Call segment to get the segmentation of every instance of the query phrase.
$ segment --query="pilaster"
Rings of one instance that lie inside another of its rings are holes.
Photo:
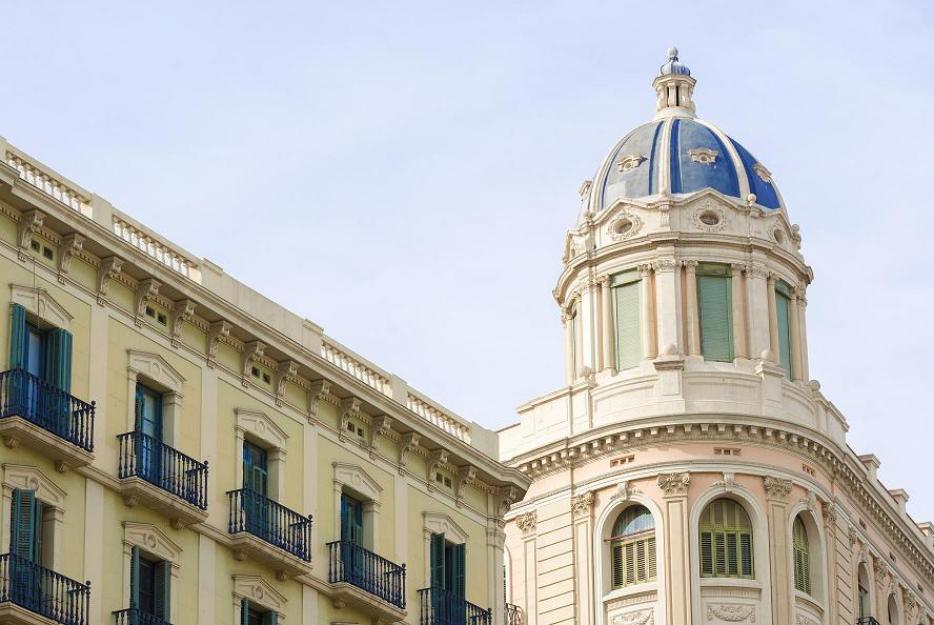
[[[793,623],[792,615],[793,597],[790,593],[790,584],[781,582],[787,579],[791,566],[789,559],[790,546],[788,542],[789,531],[788,522],[787,498],[792,489],[792,481],[765,476],[762,481],[766,492],[769,542],[769,561],[771,585],[772,611],[772,624]]]
[[[746,304],[745,283],[742,266],[734,263],[731,267],[732,314],[733,326],[734,348],[735,358],[749,358],[747,338]]]
[[[765,350],[771,350],[769,304],[767,273],[763,264],[753,263],[746,266],[746,288],[747,322],[749,329],[749,343],[748,347],[750,358],[759,359]]]
[[[664,494],[663,498],[665,535],[664,559],[669,569],[665,581],[665,599],[669,625],[691,625],[692,597],[690,560],[688,491],[690,483],[690,473],[659,475],[658,484]]]
[[[691,356],[697,356],[701,355],[699,316],[696,271],[698,265],[698,261],[684,261],[685,281],[685,290],[686,304],[685,308],[687,332],[687,353]]]

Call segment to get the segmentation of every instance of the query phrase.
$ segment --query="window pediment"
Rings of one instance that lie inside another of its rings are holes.
[[[467,543],[468,533],[452,519],[448,516],[444,514],[430,513],[426,512],[424,515],[424,528],[427,533],[434,534],[444,534],[447,539],[457,544]]]
[[[177,565],[180,561],[182,549],[158,528],[154,525],[128,522],[123,522],[124,532],[124,543],[132,546],[136,546],[159,558]]]
[[[29,466],[9,464],[3,464],[3,485],[13,489],[34,490],[38,499],[43,502],[59,509],[64,507],[66,492],[45,476],[38,468]]]
[[[239,431],[246,433],[285,453],[288,436],[283,429],[264,413],[259,411],[239,408],[235,410],[236,416],[236,426]]]
[[[180,394],[185,381],[184,377],[161,356],[157,354],[132,350],[128,350],[129,362],[128,369],[132,372],[143,375],[149,379],[175,393]]]
[[[44,289],[13,284],[11,287],[12,303],[21,305],[30,313],[58,328],[68,330],[73,317],[67,310]]]
[[[287,602],[286,598],[269,583],[260,576],[250,575],[233,575],[234,587],[233,595],[238,601],[244,599],[258,604],[281,615],[285,610]]]
[[[338,462],[333,462],[334,472],[334,482],[340,485],[349,487],[373,501],[379,501],[382,488],[361,466]]]

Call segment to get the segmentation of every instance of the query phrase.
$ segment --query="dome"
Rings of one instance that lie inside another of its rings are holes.
[[[690,75],[690,69],[679,62],[676,49],[672,48],[654,83],[658,98],[655,119],[634,129],[614,146],[598,172],[592,187],[590,209],[595,215],[621,199],[645,199],[660,195],[683,196],[710,189],[743,202],[750,201],[764,210],[777,210],[783,208],[783,202],[768,170],[746,148],[712,124],[696,118],[691,97],[695,81]]]

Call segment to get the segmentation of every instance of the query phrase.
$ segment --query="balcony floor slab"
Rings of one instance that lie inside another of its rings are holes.
[[[66,467],[75,468],[89,465],[94,460],[94,455],[82,448],[68,442],[22,417],[16,416],[0,418],[0,438],[7,447],[15,448],[21,445],[30,448],[55,461],[58,471],[64,471]]]

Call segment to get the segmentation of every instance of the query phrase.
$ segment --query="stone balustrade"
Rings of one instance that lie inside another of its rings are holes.
[[[470,426],[432,402],[428,398],[409,390],[406,404],[409,409],[427,421],[458,439],[469,444],[471,440]]]
[[[90,214],[90,200],[88,196],[65,182],[61,178],[20,152],[7,149],[5,159],[8,164],[19,172],[19,177],[51,197],[71,208],[86,215]]]
[[[387,396],[392,397],[389,376],[367,363],[361,358],[355,356],[347,350],[328,340],[323,340],[321,348],[321,357],[370,387]]]

